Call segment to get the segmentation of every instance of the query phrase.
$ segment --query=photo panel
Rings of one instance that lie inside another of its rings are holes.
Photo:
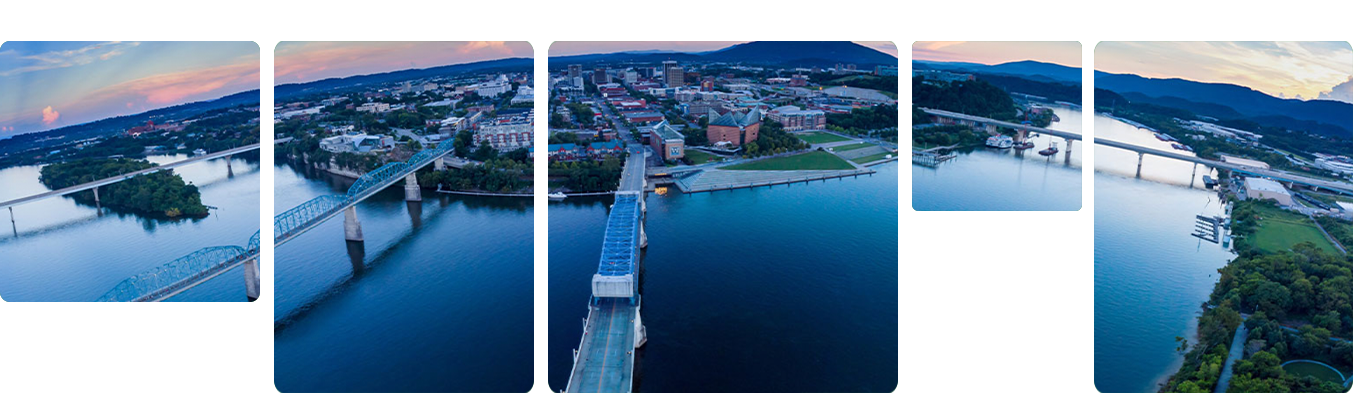
[[[764,42],[554,42],[549,51],[549,186],[549,390],[576,392],[778,391],[892,391],[897,385],[898,272],[897,47],[889,42]]]
[[[1353,181],[1353,141],[1353,50],[1347,42],[1100,42],[1095,49],[1095,384],[1101,392],[1277,391],[1347,393],[1353,368],[1353,266],[1346,257],[1346,246],[1353,245]]]
[[[0,46],[0,143],[0,203],[10,227],[0,238],[0,297],[9,302],[161,302],[239,302],[256,300],[259,295],[260,107],[259,48],[254,42],[65,42],[9,41]]]
[[[1079,42],[917,42],[912,46],[912,208],[918,211],[1075,211],[1081,208],[1082,93],[1081,48]]]
[[[275,212],[274,384],[282,392],[345,391],[526,392],[533,386],[533,196],[534,51],[528,42],[281,42],[275,49],[274,121],[276,141],[273,191]]]

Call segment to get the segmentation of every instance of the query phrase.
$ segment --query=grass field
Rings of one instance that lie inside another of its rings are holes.
[[[1310,375],[1323,380],[1341,383],[1344,381],[1339,380],[1339,375],[1334,371],[1324,366],[1310,363],[1292,363],[1282,367],[1287,373],[1302,376]]]
[[[1250,240],[1255,247],[1264,252],[1275,252],[1289,250],[1295,244],[1308,241],[1313,243],[1326,252],[1337,255],[1338,251],[1315,225],[1310,219],[1302,215],[1277,208],[1268,206],[1261,206],[1256,209],[1262,219],[1259,223],[1259,227]]]
[[[717,160],[721,157],[702,151],[696,150],[685,150],[685,155],[696,165],[701,164],[715,160]]]
[[[861,143],[853,144],[834,147],[832,149],[833,151],[840,152],[858,149],[873,146],[873,144],[867,143]]]
[[[836,135],[822,132],[809,132],[811,133],[798,134],[797,137],[802,140],[811,144],[817,144],[847,141],[850,139]]]
[[[884,152],[872,155],[861,157],[856,158],[851,161],[861,164],[863,164],[883,159],[888,155],[893,153]]]
[[[855,169],[852,165],[844,160],[830,153],[822,151],[814,151],[807,153],[782,157],[723,167],[720,169],[733,170],[842,170]]]

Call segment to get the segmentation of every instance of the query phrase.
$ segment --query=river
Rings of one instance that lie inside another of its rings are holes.
[[[1190,236],[1197,215],[1219,216],[1225,212],[1215,193],[1202,187],[1202,175],[1216,173],[1201,164],[1194,175],[1194,164],[1151,156],[1145,156],[1140,179],[1136,177],[1137,153],[1108,147],[1095,146],[1095,383],[1099,391],[1107,393],[1131,393],[1152,392],[1182,365],[1182,355],[1175,350],[1177,336],[1196,344],[1197,319],[1218,278],[1216,270],[1224,266],[1233,254],[1219,246]],[[1159,141],[1150,132],[1098,114],[1094,119],[1096,137],[1174,152],[1169,143]]]
[[[277,248],[275,256],[275,385],[282,391],[451,391],[524,392],[533,386],[533,211],[530,198],[480,197],[439,194],[425,189],[422,203],[406,204],[402,186],[392,186],[357,205],[365,242],[354,248],[344,239],[341,215]],[[343,194],[354,180],[313,171],[303,172],[284,162],[275,166],[275,209],[277,214],[321,194]]]
[[[639,392],[748,391],[892,391],[898,382],[898,163],[877,165],[875,175],[805,184],[685,195],[678,192],[647,195],[646,233],[650,242],[641,261],[642,318],[647,330],[647,345],[638,352],[636,375]],[[555,392],[566,384],[587,311],[591,278],[598,266],[609,197],[571,197],[562,202],[551,202],[549,213],[549,384]]]
[[[1073,144],[1068,162],[1066,140],[1048,135],[1040,135],[1030,139],[1036,147],[1022,151],[981,147],[966,148],[955,151],[959,156],[935,167],[912,164],[913,208],[919,211],[1015,211],[1078,210],[1081,206],[1081,152],[1087,145],[1077,140]],[[1082,112],[1067,106],[1050,106],[1061,120],[1050,124],[1050,129],[1081,133]],[[1061,151],[1048,158],[1037,153],[1055,142]]]
[[[203,204],[214,208],[207,217],[198,219],[156,219],[79,204],[67,197],[54,197],[13,207],[13,225],[9,210],[0,212],[5,224],[0,237],[0,296],[6,301],[94,301],[124,279],[152,269],[204,247],[232,245],[245,246],[258,228],[260,178],[258,162],[232,157],[233,176],[229,175],[224,158],[196,163],[173,169],[186,181],[198,186]],[[235,269],[176,296],[169,301],[246,301],[243,270]],[[0,201],[51,191],[39,182],[40,165],[0,168]],[[164,164],[187,159],[187,155],[147,156],[148,161]]]

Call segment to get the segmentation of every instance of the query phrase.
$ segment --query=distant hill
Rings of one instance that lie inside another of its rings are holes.
[[[1083,81],[1081,68],[1028,60],[989,65],[963,62],[941,62],[917,60],[913,62],[913,69],[929,69],[975,73],[1014,76],[1037,81],[1069,83],[1079,84]]]
[[[1204,115],[1221,118],[1228,118],[1226,112],[1201,108],[1203,103],[1228,107],[1245,118],[1267,119],[1267,125],[1281,125],[1293,127],[1303,125],[1311,131],[1347,137],[1353,135],[1353,104],[1338,101],[1285,99],[1276,97],[1242,86],[1232,84],[1199,82],[1175,78],[1166,79],[1148,78],[1130,74],[1115,74],[1096,71],[1095,87],[1114,91],[1130,99],[1191,110]],[[1327,126],[1312,126],[1322,122]]]
[[[35,147],[51,146],[82,139],[119,133],[152,120],[162,123],[169,121],[185,119],[199,114],[218,109],[234,107],[242,105],[258,105],[260,98],[259,90],[250,90],[211,100],[188,103],[153,110],[135,114],[107,118],[91,122],[44,131],[22,134],[0,141],[0,153],[7,153],[29,149]]]
[[[275,101],[298,96],[347,88],[363,85],[376,85],[394,82],[472,72],[481,72],[497,70],[510,71],[528,71],[533,69],[534,61],[530,58],[510,58],[494,60],[417,69],[411,69],[381,73],[326,79],[312,82],[275,85],[274,96]]]
[[[682,52],[625,52],[549,57],[551,69],[561,69],[571,64],[620,63],[657,63],[667,60],[675,60],[681,62],[730,62],[791,67],[831,67],[838,63],[854,64],[861,68],[883,65],[897,66],[899,59],[885,53],[852,42],[836,41],[760,41],[740,44],[713,51],[696,53]]]

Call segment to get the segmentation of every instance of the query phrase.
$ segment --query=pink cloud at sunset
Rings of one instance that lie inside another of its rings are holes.
[[[50,125],[56,122],[60,117],[60,113],[54,110],[52,106],[48,106],[42,110],[42,121],[44,125]]]
[[[122,100],[128,98],[138,99],[153,106],[218,97],[221,94],[212,93],[227,87],[246,88],[257,86],[259,82],[259,72],[256,63],[240,63],[208,68],[154,75],[111,85],[92,93],[90,99],[96,100],[115,99]],[[134,100],[123,104],[129,108],[133,106]]]
[[[276,84],[309,82],[323,79],[385,72],[416,68],[423,68],[517,57],[533,58],[533,50],[528,42],[509,42],[478,41],[474,42],[282,42],[276,48],[274,76]]]
[[[1082,50],[1079,43],[1072,41],[1063,42],[1043,41],[1031,42],[927,41],[918,41],[912,45],[913,60],[949,62],[967,62],[991,65],[1018,61],[1031,60],[1073,67],[1081,67]]]

